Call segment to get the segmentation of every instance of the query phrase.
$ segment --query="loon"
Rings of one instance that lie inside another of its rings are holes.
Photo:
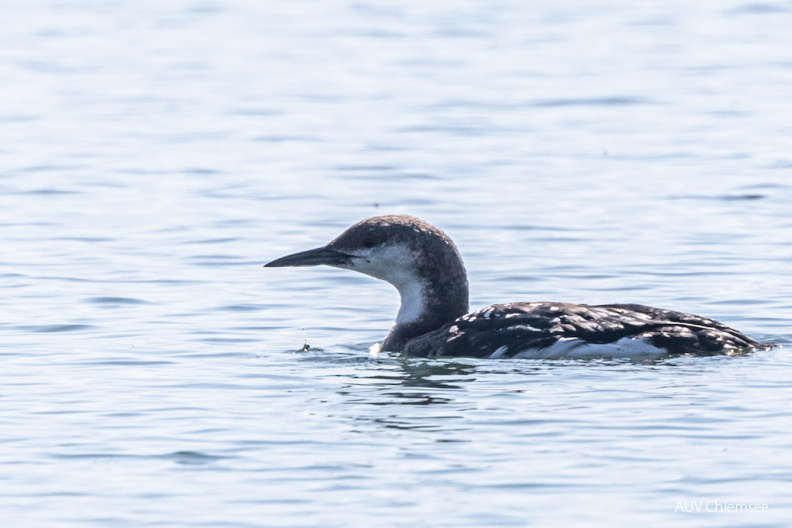
[[[269,262],[265,267],[294,267],[324,265],[357,271],[388,282],[397,288],[401,302],[395,323],[381,345],[383,351],[399,352],[412,357],[450,357],[571,359],[617,357],[660,357],[666,355],[697,355],[734,354],[773,346],[760,343],[733,329],[716,321],[695,315],[634,304],[587,305],[558,302],[520,302],[494,305],[468,314],[469,289],[465,267],[456,246],[443,231],[417,218],[406,215],[389,215],[369,218],[355,224],[325,246],[285,256]]]

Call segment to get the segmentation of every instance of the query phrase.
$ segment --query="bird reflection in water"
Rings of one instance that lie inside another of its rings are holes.
[[[477,365],[446,361],[419,361],[402,358],[397,360],[399,371],[390,370],[388,371],[378,370],[372,375],[356,376],[352,382],[339,392],[350,403],[357,404],[362,403],[381,406],[386,405],[435,405],[452,403],[454,399],[449,391],[461,390],[465,388],[464,383],[475,381],[474,374]],[[375,390],[361,398],[360,390],[364,386]],[[424,390],[409,390],[415,388]]]

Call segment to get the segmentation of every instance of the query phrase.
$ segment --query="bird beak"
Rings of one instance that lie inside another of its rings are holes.
[[[295,267],[325,265],[332,266],[340,266],[349,263],[353,256],[330,249],[326,247],[322,247],[296,253],[282,257],[268,263],[263,267]]]

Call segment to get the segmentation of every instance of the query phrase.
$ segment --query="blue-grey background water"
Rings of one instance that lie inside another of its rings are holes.
[[[53,1],[5,2],[0,40],[0,362],[0,516],[8,526],[637,526],[784,526],[792,516],[792,356],[792,5],[789,1],[597,2],[239,1],[81,2]],[[782,347],[742,357],[675,358],[646,364],[622,361],[408,360],[368,352],[388,331],[399,302],[394,289],[373,279],[330,268],[262,269],[269,259],[323,244],[361,218],[386,213],[412,213],[441,227],[457,242],[469,270],[472,308],[507,301],[636,302],[708,315]],[[684,513],[678,504],[712,501],[768,504],[761,513]]]

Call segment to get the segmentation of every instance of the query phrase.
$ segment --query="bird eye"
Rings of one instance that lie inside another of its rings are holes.
[[[370,249],[377,245],[375,240],[373,239],[364,239],[361,244],[363,248],[368,249]]]

